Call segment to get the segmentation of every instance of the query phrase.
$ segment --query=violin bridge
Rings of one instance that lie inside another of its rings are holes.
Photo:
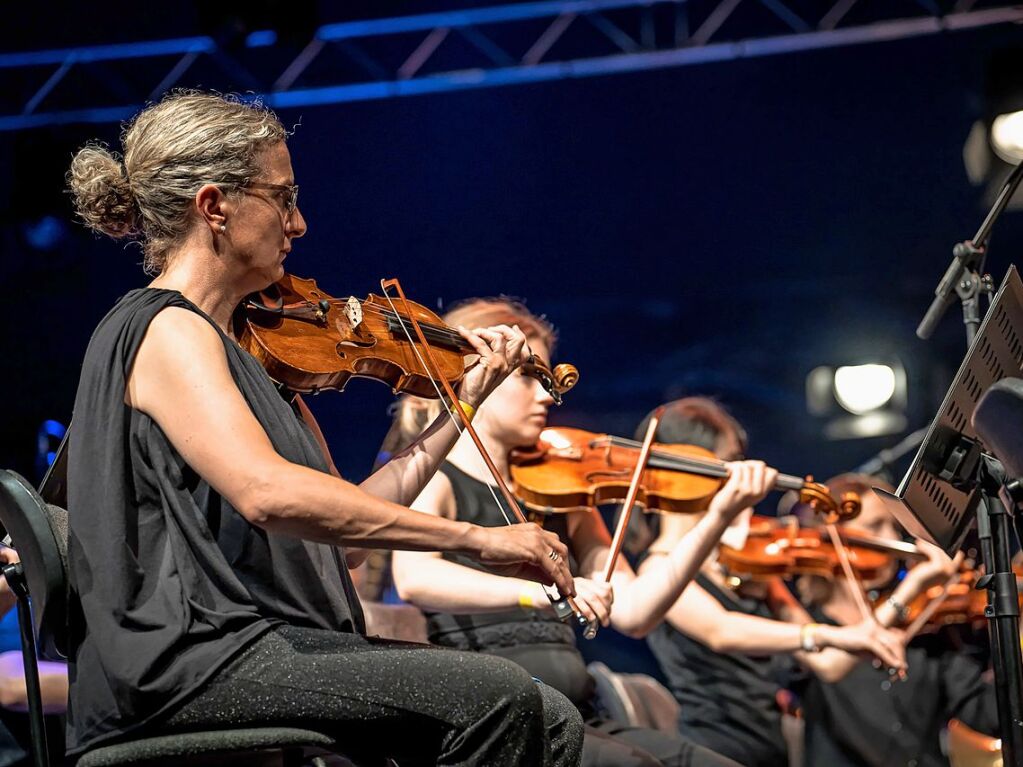
[[[351,329],[355,330],[362,323],[363,317],[362,305],[358,298],[352,296],[347,301],[345,305],[344,312],[350,324]]]

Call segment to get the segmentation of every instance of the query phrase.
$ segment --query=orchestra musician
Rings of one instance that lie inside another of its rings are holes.
[[[432,643],[514,659],[535,676],[556,687],[580,708],[587,723],[583,763],[587,765],[719,765],[733,762],[673,734],[626,726],[599,716],[593,706],[594,687],[577,647],[574,629],[556,621],[537,583],[487,573],[460,554],[404,551],[393,555],[393,577],[399,596],[426,611]],[[585,617],[635,637],[642,637],[659,623],[735,514],[763,498],[772,486],[777,472],[757,461],[730,463],[731,475],[692,530],[638,577],[621,557],[608,585],[599,577],[610,550],[610,534],[596,509],[547,516],[542,523],[569,547],[577,602]],[[513,374],[502,382],[476,415],[473,426],[502,472],[509,478],[509,461],[516,449],[534,446],[546,424],[551,397],[531,379]],[[463,520],[486,525],[502,525],[502,515],[491,498],[489,473],[464,434],[413,506],[445,520]],[[478,299],[466,301],[443,316],[446,323],[472,327],[501,324],[522,328],[533,350],[549,361],[556,337],[552,326],[517,302],[505,299]],[[434,418],[438,404],[404,397],[383,450],[388,452],[402,445]]]
[[[578,713],[560,694],[533,681],[521,667],[503,658],[367,639],[348,568],[364,547],[443,551],[529,579],[555,583],[566,596],[575,594],[564,543],[536,525],[480,526],[407,509],[458,437],[448,418],[441,417],[390,463],[358,486],[338,477],[314,420],[300,398],[283,397],[260,364],[238,346],[230,319],[244,297],[282,278],[284,259],[306,229],[282,123],[261,106],[210,93],[176,92],[140,112],[123,131],[123,158],[94,143],[76,152],[67,178],[80,217],[96,232],[140,241],[152,283],[123,296],[95,330],[86,354],[74,409],[69,452],[70,577],[82,611],[73,628],[68,735],[72,754],[137,733],[281,724],[320,730],[336,738],[345,754],[385,754],[405,764],[530,765],[578,763],[582,728]],[[522,332],[500,325],[462,333],[480,357],[461,383],[462,408],[476,408],[530,353]]]
[[[884,670],[867,663],[857,664],[840,678],[812,677],[802,694],[807,764],[826,764],[838,767],[882,767],[893,764],[932,767],[948,764],[941,750],[941,733],[952,717],[988,735],[997,735],[998,721],[994,686],[984,677],[985,665],[971,653],[940,636],[914,642],[907,648],[908,673],[904,681],[892,681]],[[908,608],[927,587],[945,582],[960,564],[961,552],[952,563],[935,547],[918,540],[915,544],[930,554],[928,560],[909,569],[900,580],[899,563],[894,558],[888,570],[861,584],[878,603],[874,613],[881,625],[905,627]],[[843,626],[858,620],[852,586],[844,580],[829,581],[806,575],[798,580],[801,601],[808,606],[796,619],[814,619],[823,626]],[[826,482],[833,493],[855,492],[862,498],[862,513],[853,521],[857,528],[886,539],[900,538],[901,529],[871,487],[876,486],[894,491],[883,479],[864,475],[845,473]]]
[[[901,638],[869,621],[851,621],[843,627],[778,619],[770,604],[788,593],[781,582],[748,584],[740,592],[732,589],[713,555],[704,560],[697,576],[667,612],[664,622],[646,638],[680,706],[679,727],[681,734],[750,767],[784,767],[789,764],[788,748],[783,736],[780,700],[790,676],[791,657],[823,679],[836,680],[848,671],[860,653],[872,653],[891,667],[902,667]],[[736,460],[747,452],[746,431],[719,403],[704,397],[687,397],[665,405],[655,436],[656,442],[696,445],[712,451],[725,460]],[[641,577],[656,569],[694,522],[693,516],[661,513],[647,518],[656,535],[639,567]],[[730,545],[739,549],[753,509],[745,509],[725,536]],[[637,430],[637,435],[646,434],[648,418]],[[810,760],[807,764],[831,764]]]

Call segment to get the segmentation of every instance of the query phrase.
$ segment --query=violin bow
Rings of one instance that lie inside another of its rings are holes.
[[[518,523],[528,523],[518,503],[471,424],[469,417],[458,404],[458,398],[451,385],[444,376],[439,373],[440,368],[432,349],[418,321],[414,315],[398,279],[393,278],[380,281],[382,292],[397,317],[413,351],[429,377],[442,403],[447,400],[449,416],[459,432],[464,431],[468,433],[493,478],[511,514]],[[553,594],[546,585],[541,584],[558,618],[564,620],[574,614],[580,626],[586,626],[587,622],[572,599]],[[508,525],[514,524],[491,485],[486,485]],[[393,288],[405,310],[404,319],[395,306],[394,301],[388,292],[388,288]],[[406,318],[412,327],[422,347],[422,356],[405,323]]]
[[[649,457],[658,425],[664,408],[660,406],[652,416],[635,466],[633,475],[624,501],[621,508],[611,546],[602,576],[603,583],[609,582],[614,571],[624,543],[625,536],[639,490],[641,479]],[[582,635],[587,639],[594,639],[599,629],[599,622],[595,620],[588,622]]]
[[[880,625],[874,612],[869,606],[864,588],[852,566],[847,549],[838,530],[836,523],[832,522],[825,525],[837,554],[845,576],[849,582],[854,600],[864,621],[871,621],[876,625]],[[906,676],[905,670],[889,669],[889,675],[905,681]]]
[[[869,605],[863,586],[853,568],[848,552],[835,523],[829,523],[825,526],[837,554],[844,574],[851,586],[852,595],[863,620],[877,622],[876,617]]]

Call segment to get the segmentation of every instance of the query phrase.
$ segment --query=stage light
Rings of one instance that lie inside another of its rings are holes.
[[[986,208],[991,205],[1013,167],[1023,161],[1023,88],[1018,73],[1023,65],[1023,48],[1012,47],[995,51],[988,59],[983,85],[978,83],[977,114],[963,148],[963,159],[968,178],[972,185],[983,188],[982,206]],[[1023,195],[1017,194],[1011,197],[1006,207],[1010,210],[1023,209]]]
[[[859,415],[878,409],[890,402],[896,391],[896,374],[891,366],[880,364],[865,364],[852,366],[841,366],[834,372],[834,395],[839,404],[851,413]]]
[[[992,122],[990,135],[991,139],[991,145],[996,154],[1004,161],[1015,164],[1023,160],[1023,110],[998,115]]]
[[[808,413],[825,419],[822,427],[826,437],[833,440],[866,438],[895,433],[904,429],[907,423],[905,412],[907,402],[905,369],[897,359],[868,361],[857,364],[817,367],[806,378],[806,397]]]

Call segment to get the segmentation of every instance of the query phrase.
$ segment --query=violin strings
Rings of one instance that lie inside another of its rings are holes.
[[[390,311],[382,307],[367,303],[358,298],[364,313],[371,313],[389,319],[394,319],[401,323],[407,318],[394,308],[393,303],[388,296],[384,296],[392,306]],[[420,327],[425,331],[430,331],[453,342],[464,343],[463,337],[455,330],[446,326],[425,322],[419,322]],[[334,299],[327,302],[333,305],[347,304],[350,299]]]
[[[683,470],[691,468],[713,470],[724,470],[726,465],[724,461],[716,461],[709,459],[703,459],[695,457],[684,457],[661,451],[653,450],[649,456],[670,463]],[[610,437],[611,444],[615,446],[628,447],[640,447],[641,443],[629,439],[617,437]]]
[[[661,451],[652,451],[649,457],[673,464],[669,468],[685,471],[690,469],[707,471],[709,476],[727,477],[726,461],[679,456]],[[802,478],[780,473],[775,486],[782,489],[797,489],[805,486]],[[611,445],[626,447],[639,447],[641,443],[634,440],[618,437],[610,437]]]
[[[417,346],[414,341],[404,321],[398,312],[390,295],[384,290],[384,297],[389,303],[397,318],[400,325],[416,356],[419,363],[427,373],[431,383],[441,403],[447,403],[446,398]],[[488,489],[494,501],[506,522],[509,526],[513,524],[509,514],[501,503],[493,486],[488,483],[484,483]],[[448,417],[454,426],[460,437],[464,433],[464,428],[454,414],[454,408],[462,406],[451,402],[446,409]]]

